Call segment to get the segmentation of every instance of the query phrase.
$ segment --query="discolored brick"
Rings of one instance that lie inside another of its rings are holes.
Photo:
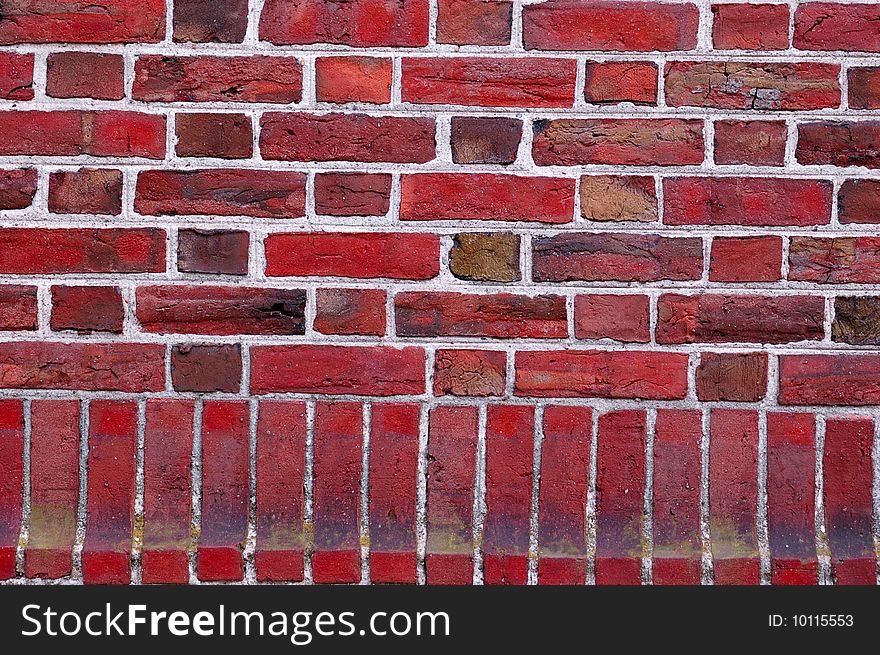
[[[314,329],[323,334],[384,336],[386,328],[386,291],[381,289],[341,289],[318,289],[316,293],[316,313],[314,321]]]
[[[121,100],[125,94],[124,69],[124,61],[122,55],[88,52],[57,52],[48,54],[47,65],[46,94],[51,97],[62,98],[90,98],[104,100]]]
[[[858,345],[880,345],[880,296],[837,296],[834,302],[834,320],[832,324],[832,341]]]
[[[880,223],[880,180],[860,179],[852,179],[843,181],[838,194],[838,202],[839,222],[844,223]]]
[[[122,206],[123,175],[121,171],[113,169],[82,168],[76,171],[59,171],[50,174],[48,205],[51,213],[120,215]]]
[[[626,221],[651,222],[658,220],[658,203],[655,188],[655,183],[652,177],[640,176],[590,175],[581,177],[580,186],[581,216],[587,220],[622,222]]]
[[[506,355],[505,351],[440,349],[435,353],[434,395],[473,396],[473,397],[500,396],[504,394],[506,377]]]
[[[449,261],[450,270],[454,276],[460,279],[474,281],[512,282],[521,279],[520,266],[520,240],[518,235],[507,233],[462,233],[455,235]]]
[[[314,182],[315,190],[315,210],[317,214],[336,216],[384,216],[390,208],[391,175],[384,173],[375,174],[361,173],[329,172],[316,174]]]
[[[508,0],[438,0],[437,31],[437,43],[463,45],[505,45],[511,43],[512,3]]]
[[[117,333],[122,333],[124,314],[122,296],[119,288],[102,286],[53,286],[51,290],[52,302],[52,313],[50,323],[52,330],[75,330],[82,333],[89,333],[93,331],[103,331]]]
[[[179,392],[211,393],[215,392],[238,393],[241,385],[242,371],[241,346],[237,344],[209,345],[183,344],[173,346],[171,357],[171,376],[174,389]]]
[[[247,232],[237,231],[183,229],[178,232],[178,270],[182,272],[195,273],[240,275],[245,275],[248,271],[249,236]]]
[[[696,371],[696,387],[699,400],[705,401],[757,402],[766,396],[768,376],[767,367],[768,358],[766,353],[722,353],[706,352],[701,354],[700,363]]]
[[[230,159],[251,157],[253,150],[253,132],[250,117],[244,114],[216,113],[178,113],[175,118],[175,127],[177,139],[176,152],[179,157],[213,157]]]
[[[7,210],[28,208],[32,204],[37,188],[37,170],[32,168],[10,169],[0,170],[0,209]]]
[[[744,164],[758,166],[783,166],[784,162],[788,130],[786,124],[781,121],[747,121],[721,120],[715,122],[715,160],[717,164],[728,165]]]
[[[472,117],[456,116],[451,118],[451,143],[453,162],[460,164],[510,164],[515,161],[522,135],[522,121],[516,118],[496,117]]]
[[[174,0],[173,27],[173,41],[178,42],[187,42],[204,43],[208,42],[239,43],[243,41],[247,27],[248,15],[248,0]]]

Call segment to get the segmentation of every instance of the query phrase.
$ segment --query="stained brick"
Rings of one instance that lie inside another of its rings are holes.
[[[2,400],[0,404],[0,461],[4,474],[0,479],[0,580],[7,580],[16,576],[16,550],[18,546],[22,515],[23,492],[24,426],[23,403],[19,400]]]
[[[438,349],[435,354],[434,386],[433,391],[435,395],[474,396],[500,396],[504,393],[506,381],[506,353],[502,351]]]

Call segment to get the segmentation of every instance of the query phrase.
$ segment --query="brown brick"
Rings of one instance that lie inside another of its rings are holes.
[[[451,118],[451,143],[453,162],[460,164],[509,164],[515,161],[522,135],[522,121],[514,118],[496,117],[458,117]]]
[[[512,3],[507,0],[438,0],[437,42],[443,44],[466,45],[508,45],[511,39]]]
[[[658,220],[658,205],[653,177],[636,176],[590,175],[581,177],[580,186],[581,216],[586,219],[596,221],[613,221],[618,222],[627,221],[652,222]]]
[[[839,219],[841,223],[880,223],[880,180],[860,179],[845,180],[840,188],[838,199]]]
[[[327,173],[315,174],[315,211],[319,214],[335,216],[384,216],[388,212],[390,204],[391,174],[343,173]]]
[[[59,52],[49,54],[47,61],[47,69],[46,92],[48,96],[60,98],[89,98],[105,100],[118,100],[124,98],[124,63],[122,55],[87,52]]]
[[[171,360],[171,376],[174,389],[179,392],[209,393],[216,392],[239,393],[242,375],[242,366],[240,344],[212,345],[198,345],[186,344],[173,346]]]
[[[752,165],[783,166],[784,162],[787,137],[787,125],[781,121],[732,121],[723,120],[715,122],[715,160],[717,164],[732,165],[743,164]]]
[[[341,289],[318,289],[316,293],[316,315],[314,321],[314,330],[324,334],[359,335],[384,336],[386,327],[386,291],[379,289]]]
[[[858,345],[880,345],[880,296],[838,296],[835,300],[835,308],[834,320],[832,324],[832,341]]]
[[[578,295],[575,300],[575,336],[579,339],[600,339],[607,338],[625,342],[646,343],[650,341],[649,297],[644,295],[589,294],[591,295]]]
[[[504,394],[506,374],[506,353],[501,351],[440,349],[436,352],[433,394],[438,396],[445,395],[482,397],[491,396],[500,396]]]
[[[239,43],[243,41],[247,27],[248,13],[248,0],[174,0],[173,29],[173,41],[178,42],[189,42],[204,43],[208,42]]]
[[[48,203],[50,212],[55,213],[120,215],[122,207],[123,176],[122,171],[111,169],[82,168],[76,171],[61,171],[51,173],[49,181],[49,196]]]
[[[182,272],[237,275],[246,275],[248,270],[249,233],[242,231],[233,231],[181,229],[178,236],[178,270]]]
[[[244,114],[216,113],[178,113],[175,117],[175,127],[177,139],[176,154],[182,157],[213,157],[229,159],[250,157],[253,152],[253,131],[250,117]]]
[[[520,241],[517,235],[506,233],[460,233],[454,237],[454,242],[450,254],[450,272],[460,279],[478,281],[511,282],[521,279],[519,262],[520,252]]]
[[[766,353],[720,353],[706,352],[701,354],[700,363],[696,371],[696,386],[699,400],[704,401],[756,402],[764,398],[767,388],[767,367],[768,357]]]
[[[119,289],[115,287],[87,286],[53,286],[51,290],[52,302],[52,311],[50,323],[52,330],[75,330],[82,333],[89,333],[93,331],[103,331],[115,333],[122,333],[124,314],[122,297]]]

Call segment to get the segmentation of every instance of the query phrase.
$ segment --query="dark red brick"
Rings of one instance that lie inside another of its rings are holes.
[[[24,426],[23,403],[19,400],[1,400],[0,405],[0,465],[5,474],[0,477],[0,580],[7,580],[16,576],[16,552],[19,542],[22,515],[24,462]]]
[[[853,67],[848,70],[848,104],[851,109],[880,109],[880,67]]]
[[[788,29],[789,19],[789,7],[783,4],[744,4],[712,4],[713,20],[713,47],[722,50],[783,50],[789,47]]]
[[[443,44],[466,45],[507,45],[511,42],[512,4],[509,0],[438,0],[437,29],[437,42]]]
[[[855,406],[880,404],[880,355],[871,354],[845,354],[781,355],[779,359],[779,403],[783,405],[850,405]]]
[[[784,166],[788,129],[783,121],[755,121],[719,120],[714,123],[715,134],[714,149],[714,157],[717,164],[725,165]]]
[[[16,285],[0,285],[0,331],[33,330],[37,329],[37,288],[32,286]]]
[[[120,289],[116,287],[94,286],[53,286],[51,290],[52,310],[50,325],[52,330],[75,330],[81,333],[90,333],[94,331],[121,333],[123,329],[124,313],[123,302]]]
[[[880,223],[880,180],[858,179],[852,179],[843,181],[838,194],[838,200],[839,222],[844,223]]]
[[[709,280],[716,282],[772,282],[781,279],[783,239],[777,236],[756,236],[754,237],[716,237],[712,239],[710,261]]]
[[[339,173],[316,173],[315,178],[315,211],[319,214],[335,216],[384,216],[388,212],[390,204],[391,174]]]
[[[247,231],[229,230],[215,230],[181,229],[178,234],[177,266],[179,271],[189,273],[221,274],[226,275],[246,275],[248,271],[249,247],[249,235]]]
[[[795,155],[797,163],[807,165],[830,165],[842,167],[859,166],[871,169],[880,169],[880,151],[876,145],[880,139],[880,121],[827,121],[823,122],[801,123],[798,126],[798,137]]]
[[[241,348],[239,344],[206,345],[192,344],[174,345],[171,355],[171,377],[174,390],[180,392],[212,393],[216,392],[238,393],[241,385],[242,371]]]
[[[228,159],[250,158],[253,153],[253,132],[250,117],[244,114],[224,113],[178,113],[175,117],[175,128],[177,140],[176,153],[179,157],[212,157]]]
[[[62,98],[89,98],[103,100],[122,100],[125,94],[124,60],[122,55],[90,52],[58,52],[47,55],[46,94],[51,97]]]
[[[834,237],[829,238],[801,236],[794,236],[790,238],[788,280],[833,284],[858,283],[880,283],[880,238],[872,236]]]
[[[37,184],[37,170],[32,168],[24,169],[0,169],[0,209],[6,210],[23,209],[31,206],[36,192]]]
[[[381,289],[361,289],[339,288],[337,289],[317,289],[316,294],[316,313],[314,321],[314,329],[323,334],[384,336],[386,328],[386,291]]]

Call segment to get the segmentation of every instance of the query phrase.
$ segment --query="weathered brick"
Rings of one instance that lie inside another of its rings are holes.
[[[202,344],[185,344],[173,346],[171,356],[171,378],[174,389],[179,392],[211,393],[215,392],[238,393],[241,385],[242,373],[241,346],[237,344],[210,345]]]
[[[417,564],[416,545],[416,504],[420,419],[420,405],[415,403],[400,404],[374,403],[372,407],[369,473],[369,488],[370,580],[376,583],[404,583],[415,584]]]
[[[60,98],[89,98],[101,100],[122,100],[125,95],[124,60],[122,55],[90,52],[58,52],[47,55],[46,94],[51,97]]]
[[[165,399],[148,399],[146,405],[143,465],[144,469],[143,542],[141,555],[143,583],[187,583],[189,579],[188,553],[191,541],[191,512],[192,506],[191,457],[193,446],[194,416],[194,403],[190,401]]]
[[[264,401],[260,403],[257,427],[256,466],[256,532],[255,563],[257,579],[264,582],[286,582],[301,581],[304,576],[304,552],[307,538],[304,520],[304,482],[306,439],[306,407],[304,403],[281,401]]]
[[[266,275],[270,277],[283,276],[324,276],[358,278],[379,278],[425,280],[433,278],[439,273],[440,243],[437,235],[427,234],[360,233],[333,233],[314,232],[310,233],[282,233],[269,235],[265,240]]]
[[[587,556],[586,531],[586,513],[592,437],[592,411],[588,407],[547,406],[543,415],[543,439],[541,449],[538,531],[539,558],[538,563],[538,583],[543,584],[584,584],[586,578]]]
[[[512,4],[509,0],[438,0],[437,29],[437,43],[463,45],[507,45],[511,42]]]
[[[764,398],[767,392],[768,372],[768,358],[766,353],[725,353],[705,352],[701,354],[699,365],[696,371],[696,388],[698,400],[706,401],[758,402]]]
[[[486,439],[486,515],[484,521],[482,546],[483,556],[484,580],[485,584],[525,585],[527,580],[534,444],[534,407],[519,405],[490,405],[487,412]]]
[[[401,195],[400,218],[404,220],[430,221],[435,220],[470,220],[529,221],[545,223],[568,223],[573,220],[575,183],[574,179],[475,173],[418,173],[403,175],[401,181]]]
[[[22,513],[23,494],[24,428],[23,402],[19,400],[1,400],[0,405],[0,465],[5,474],[0,477],[0,580],[7,580],[16,576],[16,551],[19,541]]]
[[[384,173],[373,174],[363,173],[317,173],[314,180],[315,190],[315,210],[318,214],[334,216],[384,216],[390,209],[391,175]]]
[[[421,348],[410,346],[398,349],[388,346],[367,347],[320,345],[293,345],[289,346],[255,346],[251,348],[251,392],[257,394],[285,392],[382,396],[420,394],[425,392],[425,351]]]
[[[664,223],[671,225],[749,225],[772,226],[806,226],[830,223],[833,184],[826,180],[770,178],[720,177],[680,177],[664,179]]]
[[[641,581],[642,546],[644,523],[644,493],[646,481],[646,455],[647,421],[644,410],[619,410],[602,414],[599,419],[596,495],[596,530],[595,581],[601,585],[638,585]]]
[[[249,235],[246,231],[182,229],[178,233],[177,266],[179,271],[189,273],[221,274],[228,275],[246,275],[248,271],[249,247]]]
[[[523,10],[523,38],[526,49],[563,50],[634,51],[641,52],[687,50],[693,49],[696,45],[699,18],[696,6],[690,3],[672,4],[653,2],[619,2],[599,0],[553,0],[526,6]]]
[[[793,280],[829,284],[862,283],[876,283],[880,281],[880,238],[871,236],[855,237],[820,237],[794,236],[790,239],[788,279]]]
[[[208,56],[204,55],[193,57],[158,55],[142,55],[136,59],[132,95],[135,100],[151,102],[219,102],[288,103],[300,102],[302,91],[302,65],[296,58],[258,55],[231,57]]]
[[[591,175],[580,177],[580,198],[581,216],[587,220],[620,222],[627,221],[652,222],[658,220],[658,205],[653,177],[641,176]]]
[[[722,50],[783,50],[789,47],[788,29],[789,19],[789,7],[783,4],[744,4],[712,4],[713,20],[713,28],[712,35],[714,48]]]
[[[848,104],[851,109],[880,109],[880,67],[853,67],[848,70]]]
[[[240,287],[164,285],[139,287],[136,292],[136,314],[141,327],[145,332],[224,335],[239,334],[305,334],[305,317],[306,291],[296,289],[267,289]]]
[[[625,62],[598,62],[588,61],[585,65],[584,98],[587,103],[602,104],[632,103],[639,105],[656,105],[658,93],[658,66],[652,62],[629,61]]]
[[[772,412],[767,414],[767,525],[771,562],[771,579],[773,584],[817,584],[818,570],[815,536],[815,419],[812,414]]]
[[[858,179],[852,179],[843,181],[838,194],[838,202],[839,222],[844,223],[880,223],[880,180]]]
[[[197,558],[198,579],[202,581],[240,581],[244,573],[242,554],[247,536],[249,493],[249,404],[244,401],[225,401],[213,400],[204,402],[202,417],[202,469],[201,528],[198,541]]]
[[[0,99],[9,100],[30,100],[34,98],[33,82],[34,54],[21,54],[10,52],[2,52],[0,56]]]
[[[688,119],[638,119],[624,118],[594,119],[561,118],[536,120],[533,124],[534,131],[532,157],[537,165],[577,166],[584,165],[653,166],[695,165],[702,163],[704,158],[703,121]]]
[[[1,285],[0,290],[0,331],[33,330],[37,329],[37,288],[33,286],[17,285]]]
[[[386,329],[386,291],[381,289],[357,289],[343,288],[329,289],[323,288],[316,291],[316,312],[314,320],[314,329],[323,334],[384,336]]]
[[[505,351],[438,349],[435,354],[434,384],[433,395],[475,396],[479,397],[503,395],[506,381],[506,355]]]
[[[794,18],[794,47],[803,50],[834,50],[880,52],[880,8],[873,4],[864,4],[811,2],[797,5]]]
[[[834,354],[792,355],[779,356],[779,403],[783,405],[850,405],[855,406],[880,404],[880,356],[873,354]]]
[[[653,453],[653,563],[652,578],[654,584],[699,584],[701,577],[701,515],[700,511],[702,412],[695,410],[657,409]]]
[[[58,579],[69,576],[72,570],[72,554],[77,528],[77,512],[79,492],[80,410],[78,400],[44,400],[36,399],[31,402],[30,482],[30,515],[27,546],[25,550],[25,575],[30,578]]]
[[[709,490],[709,522],[715,578],[715,583],[721,585],[754,585],[759,583],[760,571],[756,522],[758,497],[758,413],[750,410],[712,409],[710,417]]]
[[[880,121],[825,121],[798,124],[798,139],[795,155],[798,163],[808,165],[860,166],[871,169],[880,168],[880,150],[876,147],[880,136]]]
[[[60,171],[51,173],[49,177],[49,192],[48,203],[49,211],[55,213],[120,215],[122,207],[123,175],[121,171],[113,169],[82,168],[75,171]]]
[[[0,169],[0,209],[7,210],[24,209],[31,206],[36,192],[37,184],[37,170],[32,168],[24,169]]]
[[[551,237],[538,237],[533,239],[533,279],[540,282],[556,282],[580,280],[645,282],[661,280],[695,280],[701,278],[703,265],[702,239],[698,238],[680,238],[651,235],[600,233],[561,233]]]
[[[611,339],[623,342],[648,343],[650,340],[649,299],[647,295],[588,294],[575,296],[575,336],[579,339]]]
[[[134,521],[134,508],[136,488],[136,458],[138,423],[137,403],[130,400],[92,400],[89,406],[87,518],[85,540],[82,550],[82,576],[85,584],[128,584],[130,580],[130,559]]]
[[[451,132],[450,137],[453,162],[459,164],[512,164],[516,159],[522,134],[522,120],[517,118],[495,117],[454,116],[451,120]]]
[[[244,114],[224,113],[178,113],[175,117],[175,127],[177,142],[175,152],[180,157],[213,157],[229,159],[250,158],[253,152],[253,133],[250,117]]]
[[[684,398],[687,392],[687,355],[683,353],[632,351],[567,351],[521,351],[516,354],[516,369],[515,392],[516,396],[559,397],[631,398],[667,400]]]
[[[457,336],[504,338],[562,338],[568,335],[567,316],[565,297],[556,295],[525,296],[505,293],[491,294],[468,294],[448,292],[415,292],[398,293],[395,297],[396,334],[400,336],[415,337]]]
[[[763,121],[749,120],[745,121],[729,120],[715,121],[714,159],[717,164],[726,165],[783,166],[784,162],[788,132],[786,124],[781,121]]]
[[[518,235],[507,233],[460,233],[455,235],[449,257],[450,272],[457,278],[472,281],[513,282],[521,279],[520,266],[520,241]]]
[[[173,41],[178,42],[187,42],[204,43],[208,42],[239,43],[243,41],[247,27],[248,17],[248,0],[174,0],[173,19]]]
[[[293,45],[323,43],[345,45],[355,47],[415,47],[428,45],[429,0],[352,0],[342,3],[328,3],[323,0],[267,0],[260,15],[259,38],[277,45]]]
[[[837,296],[834,301],[834,320],[832,324],[832,341],[861,345],[880,345],[880,296]]]
[[[784,343],[821,339],[824,334],[824,299],[820,296],[801,296],[710,294],[705,293],[694,295],[663,294],[658,301],[658,320],[655,337],[659,343],[713,343],[736,342],[761,343]]]
[[[717,282],[772,282],[781,279],[783,239],[777,236],[757,236],[755,237],[717,237],[712,240],[710,257],[709,280]]]
[[[359,403],[321,403],[317,404],[315,414],[313,492],[314,548],[312,555],[313,580],[317,583],[352,583],[361,581],[360,542],[360,505],[363,429],[363,406]]]
[[[317,102],[341,103],[358,102],[376,104],[388,104],[391,100],[392,68],[392,59],[375,57],[355,56],[343,56],[339,57],[318,57],[315,62],[315,89]]]
[[[311,162],[316,161],[355,161],[369,163],[385,162],[392,163],[425,163],[435,158],[435,123],[433,118],[404,116],[375,116],[336,113],[320,114],[267,112],[260,119],[260,153],[264,159]]]
[[[124,309],[120,288],[103,286],[52,286],[51,291],[52,310],[50,324],[52,330],[75,330],[81,333],[90,333],[94,331],[121,333],[123,329]]]

